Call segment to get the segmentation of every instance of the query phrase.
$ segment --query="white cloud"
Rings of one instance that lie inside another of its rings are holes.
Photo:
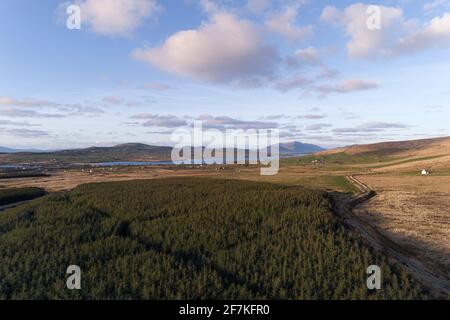
[[[357,79],[347,79],[349,80],[344,80],[336,84],[332,85],[321,85],[316,88],[322,95],[326,95],[330,93],[349,93],[359,91],[364,91],[374,89],[376,89],[380,87],[379,83],[372,81],[363,80]]]
[[[381,29],[370,30],[367,26],[367,21],[370,16],[367,12],[368,5],[358,3],[341,10],[331,6],[326,7],[323,11],[321,16],[321,20],[337,25],[342,26],[350,39],[347,45],[347,51],[350,56],[356,58],[383,57],[393,56],[410,53],[435,46],[448,44],[450,40],[450,13],[444,13],[441,17],[437,17],[420,26],[416,20],[409,20],[405,18],[401,9],[392,7],[378,6],[381,10]]]
[[[111,105],[122,105],[124,103],[124,99],[120,97],[112,96],[106,96],[102,99],[104,103]]]
[[[86,23],[94,32],[106,35],[113,35],[128,36],[142,24],[145,19],[154,16],[162,10],[156,0],[77,0],[75,3],[80,6],[82,15],[82,24]]]
[[[27,99],[21,100],[6,96],[0,96],[0,106],[21,107],[56,107],[60,105],[56,103],[51,101],[46,100],[32,99]]]
[[[288,7],[283,13],[274,15],[269,19],[265,23],[267,28],[272,32],[277,33],[281,35],[290,41],[298,41],[304,38],[312,32],[312,26],[298,26],[294,23],[297,17],[297,9],[292,7]]]
[[[450,1],[446,0],[433,0],[435,1],[427,2],[425,3],[423,9],[427,12],[431,12],[437,10],[438,8],[445,7],[450,7]]]
[[[98,115],[104,113],[104,110],[100,108],[82,104],[75,103],[73,104],[67,104],[62,106],[58,108],[58,111],[63,112],[68,116],[93,116]]]
[[[302,89],[314,83],[313,82],[313,81],[304,77],[301,75],[296,75],[291,78],[280,80],[275,84],[275,88],[280,91],[283,92],[287,92],[296,89]]]
[[[319,64],[321,60],[318,51],[313,47],[308,47],[308,48],[297,50],[295,54],[300,60],[306,63],[311,64]]]
[[[340,71],[338,70],[325,67],[322,67],[319,74],[317,75],[316,79],[319,80],[328,79],[332,79],[336,78],[340,75]]]
[[[213,128],[223,130],[227,128],[235,130],[242,129],[242,130],[255,129],[263,129],[278,128],[279,124],[276,122],[256,121],[248,120],[242,120],[229,117],[225,116],[218,116],[214,117],[214,116],[207,114],[203,114],[196,119],[202,121],[204,128]]]
[[[116,96],[107,96],[103,97],[102,102],[104,107],[113,107],[122,106],[133,107],[140,106],[141,102],[123,99],[123,98]]]
[[[27,138],[36,138],[45,137],[49,136],[49,133],[41,130],[34,130],[19,128],[21,129],[16,129],[0,128],[0,134],[14,137]]]
[[[145,62],[166,72],[189,77],[199,80],[213,82],[229,82],[235,80],[246,79],[252,76],[265,75],[270,74],[273,70],[278,58],[275,48],[264,43],[260,30],[250,21],[240,19],[230,13],[218,13],[213,15],[208,22],[204,23],[197,29],[177,32],[168,38],[160,47],[136,49],[132,52],[132,57]]]
[[[319,18],[323,21],[330,22],[334,23],[332,22],[338,23],[341,18],[341,14],[340,10],[333,6],[326,6],[322,11],[321,17]]]
[[[219,12],[220,10],[218,3],[212,0],[199,0],[201,8],[202,8],[205,13],[210,14],[214,14]]]
[[[419,30],[400,39],[397,44],[395,48],[396,53],[404,53],[413,52],[430,47],[435,46],[443,45],[447,45],[450,40],[450,13],[445,13],[443,16],[434,18],[428,23]]]
[[[13,109],[0,109],[0,116],[8,117],[27,118],[63,118],[67,115],[59,114],[40,113],[33,110]]]
[[[296,118],[300,119],[315,120],[317,120],[322,119],[328,117],[324,114],[307,114],[303,116],[299,116]]]
[[[347,36],[351,38],[347,45],[347,50],[350,56],[357,58],[361,58],[373,56],[384,53],[385,45],[389,40],[392,35],[395,28],[403,22],[402,19],[403,14],[401,9],[382,6],[378,6],[381,10],[381,30],[372,30],[367,27],[367,22],[370,16],[367,12],[368,5],[358,3],[350,6],[343,10],[339,10],[331,6],[327,6],[322,13],[321,20],[344,26]]]
[[[321,57],[317,49],[313,47],[309,47],[297,50],[293,55],[289,55],[285,58],[285,62],[288,68],[290,69],[308,66],[317,66],[322,65]]]
[[[318,124],[314,124],[306,126],[305,129],[307,131],[317,131],[332,127],[332,126],[333,125],[324,123],[320,123]]]
[[[3,126],[15,126],[26,127],[30,127],[41,126],[38,124],[34,124],[26,122],[19,122],[7,120],[1,120],[0,118],[0,125]]]
[[[70,104],[46,100],[30,98],[28,99],[18,99],[7,96],[0,96],[0,107],[7,107],[5,108],[0,108],[0,116],[11,117],[38,118],[62,118],[70,116],[88,116],[97,115],[104,112],[102,109],[83,104],[74,103]],[[54,110],[51,112],[41,112],[41,110],[50,110]],[[40,112],[36,111],[38,108]]]
[[[146,83],[141,86],[140,85],[140,89],[144,89],[160,91],[164,91],[172,89],[172,86],[169,85],[164,83],[156,82],[149,82],[151,83]]]
[[[361,125],[349,128],[338,128],[333,130],[334,133],[356,133],[361,132],[366,133],[375,132],[379,132],[387,130],[398,130],[410,128],[411,126],[398,123],[375,122],[370,122],[372,123],[365,123]]]
[[[282,119],[286,117],[286,115],[282,114],[271,114],[273,115],[263,116],[265,117],[260,117],[259,120],[278,120]]]
[[[146,120],[142,125],[145,127],[157,127],[170,128],[174,128],[187,125],[186,121],[177,117],[178,116],[170,115],[145,114],[139,114],[134,116],[130,117],[131,119]]]
[[[376,88],[378,84],[369,81],[357,80],[347,80],[333,85],[321,86],[315,83],[321,80],[336,77],[337,73],[332,70],[324,71],[315,78],[305,72],[296,72],[295,68],[301,66],[323,66],[318,51],[313,47],[302,48],[293,54],[282,57],[278,55],[277,48],[266,43],[267,29],[260,28],[253,22],[239,18],[234,14],[220,10],[209,1],[205,1],[201,4],[210,12],[208,20],[200,25],[197,29],[180,31],[170,36],[159,46],[148,48],[137,48],[130,54],[133,58],[146,63],[165,72],[192,79],[206,82],[230,84],[236,87],[249,88],[269,86],[282,92],[287,92],[293,90],[302,90],[306,92],[317,92],[322,96],[332,92],[348,93]],[[289,6],[284,15],[289,26],[293,27],[296,10]],[[159,88],[151,84],[147,88]],[[297,38],[298,33],[294,32],[293,38]],[[283,30],[293,30],[289,27]]]

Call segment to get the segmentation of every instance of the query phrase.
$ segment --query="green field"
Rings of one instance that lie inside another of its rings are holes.
[[[21,207],[9,210],[0,215],[0,299],[7,299],[221,299],[380,299],[427,298],[425,291],[402,271],[388,264],[386,259],[373,253],[346,230],[330,211],[330,201],[326,193],[279,185],[231,180],[191,179],[169,179],[83,185],[68,193],[48,196]],[[379,265],[383,272],[383,289],[372,293],[366,287],[366,268],[373,264]],[[74,264],[80,266],[82,271],[82,290],[72,291],[65,288],[66,268]]]
[[[358,164],[381,163],[396,160],[399,158],[394,158],[388,153],[378,153],[380,154],[372,153],[360,154],[356,155],[352,155],[342,152],[338,153],[326,155],[312,155],[301,157],[295,157],[283,159],[282,163],[289,165],[311,165],[312,161],[317,160],[327,165],[351,165]]]

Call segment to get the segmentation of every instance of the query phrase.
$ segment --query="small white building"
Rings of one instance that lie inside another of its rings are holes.
[[[430,172],[428,170],[424,169],[421,171],[422,176],[423,175],[430,175]]]

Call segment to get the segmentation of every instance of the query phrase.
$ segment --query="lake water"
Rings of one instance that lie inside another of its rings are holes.
[[[133,166],[152,165],[169,165],[174,163],[170,161],[165,161],[145,162],[128,162],[124,161],[126,162],[111,162],[95,163],[79,164],[82,165],[101,166]]]
[[[24,166],[16,165],[0,165],[0,169],[14,169],[21,168]]]
[[[136,166],[169,165],[180,165],[184,163],[181,161],[153,161],[147,162],[125,161],[118,161],[114,162],[90,163],[77,163],[74,165],[80,166],[84,166],[88,165],[98,167],[126,166]],[[32,165],[22,165],[0,164],[0,169],[19,169],[25,167],[30,168],[37,167]],[[194,160],[194,163],[187,163],[187,165],[192,165],[192,164],[196,165],[205,164],[200,160]],[[279,158],[286,158],[289,156],[282,156]],[[254,161],[255,159],[251,159]],[[303,156],[305,155],[300,155]]]
[[[83,165],[100,166],[142,166],[161,165],[180,165],[184,163],[181,161],[162,161],[144,162],[140,162],[126,161],[120,162],[113,162],[93,163],[88,163]],[[188,163],[188,165],[193,164],[202,164],[201,160],[197,161],[197,160],[193,162],[195,163]]]
[[[87,163],[87,165],[98,166],[140,166],[161,165],[182,165],[184,161],[165,161],[143,162],[131,162],[125,161],[123,162],[114,162],[92,163]],[[186,165],[192,165],[192,164],[196,165],[205,164],[202,159],[197,159],[190,163],[186,163]],[[254,162],[258,160],[254,158],[249,159]],[[285,158],[285,156],[281,156],[280,158]],[[245,159],[241,159],[238,161],[242,161]]]

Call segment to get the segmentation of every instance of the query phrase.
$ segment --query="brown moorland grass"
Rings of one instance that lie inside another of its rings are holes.
[[[382,175],[374,175],[358,176],[361,180],[370,185],[377,191],[377,196],[356,208],[355,213],[382,233],[406,248],[428,267],[433,270],[437,270],[445,279],[450,279],[450,176],[413,176],[384,174]]]

